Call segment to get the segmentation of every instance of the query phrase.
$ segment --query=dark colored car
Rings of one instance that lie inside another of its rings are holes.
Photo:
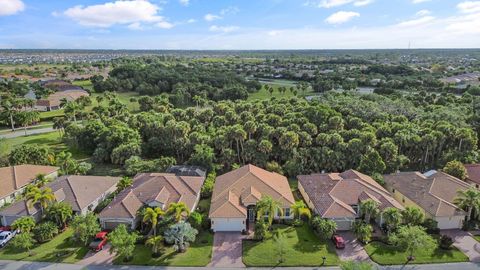
[[[90,249],[96,252],[97,252],[103,249],[107,242],[107,236],[108,232],[104,231],[97,233],[94,240],[89,244]]]
[[[334,241],[335,246],[337,249],[341,249],[345,248],[345,242],[343,238],[343,237],[336,235],[335,234],[332,238],[333,243]]]

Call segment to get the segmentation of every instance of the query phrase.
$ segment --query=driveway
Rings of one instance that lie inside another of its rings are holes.
[[[440,233],[450,236],[454,241],[454,246],[456,247],[469,257],[471,262],[480,262],[480,244],[474,239],[470,233],[460,230],[444,230]]]
[[[110,254],[109,250],[111,245],[107,244],[104,248],[104,249],[98,252],[89,251],[83,259],[76,263],[78,264],[87,266],[88,265],[111,265],[114,258],[114,254]]]
[[[211,267],[245,267],[242,261],[242,244],[243,234],[236,232],[216,232],[214,235],[213,251],[211,263],[208,265]]]
[[[353,233],[349,232],[339,232],[337,234],[343,237],[345,241],[345,248],[343,249],[336,249],[337,254],[342,261],[354,260],[357,261],[370,261],[370,259],[368,255],[361,244],[357,241]]]

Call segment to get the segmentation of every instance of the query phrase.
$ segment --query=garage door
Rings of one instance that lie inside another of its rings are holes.
[[[217,231],[236,232],[240,232],[246,229],[245,220],[246,219],[240,218],[213,218],[212,221],[212,227],[213,231]]]
[[[337,225],[337,230],[342,231],[346,231],[351,229],[352,220],[335,220],[335,221]]]

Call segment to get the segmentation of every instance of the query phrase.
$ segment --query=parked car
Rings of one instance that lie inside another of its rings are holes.
[[[90,249],[96,252],[97,252],[103,249],[107,242],[107,236],[108,232],[104,231],[97,233],[94,240],[89,244]]]
[[[11,231],[11,230],[10,226],[0,226],[0,232],[7,231]]]
[[[0,233],[0,248],[2,248],[15,236],[15,232],[11,231],[3,231],[1,232]]]
[[[334,243],[336,248],[338,249],[342,249],[345,248],[345,242],[343,238],[344,237],[342,237],[338,235],[334,235],[332,238],[333,243]]]

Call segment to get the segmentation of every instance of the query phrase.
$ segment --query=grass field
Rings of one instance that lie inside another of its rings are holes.
[[[333,246],[330,241],[322,241],[316,236],[308,225],[304,225],[300,227],[291,227],[283,225],[274,225],[274,230],[284,234],[287,243],[284,258],[284,262],[279,263],[278,245],[270,235],[265,241],[255,241],[245,240],[243,243],[243,261],[248,267],[301,266],[321,266],[323,261],[321,257],[326,256],[325,265],[339,265],[339,259]]]
[[[365,246],[365,249],[373,261],[382,265],[395,265],[406,264],[409,253],[394,246],[388,245],[384,243],[375,241]],[[460,262],[464,262],[469,260],[467,256],[456,248],[453,247],[449,250],[445,250],[438,247],[432,250],[420,250],[414,253],[415,259],[412,263],[416,264],[439,263]]]
[[[119,257],[114,260],[114,264],[138,265],[157,266],[188,266],[193,267],[195,266],[200,267],[205,266],[210,262],[212,254],[213,234],[209,232],[201,232],[197,237],[195,242],[189,247],[185,253],[178,253],[170,246],[165,247],[160,257],[156,258],[152,258],[152,253],[151,248],[147,247],[144,245],[137,245],[134,252],[134,258],[128,262],[124,262],[122,257]]]
[[[259,92],[252,93],[249,95],[248,100],[269,99],[273,97],[278,98],[289,98],[294,96],[294,92],[290,91],[290,87],[294,85],[290,84],[284,84],[276,82],[269,82],[267,83],[262,83],[262,85],[268,85],[274,88],[274,90],[272,94],[269,93],[263,86],[261,90],[257,91]],[[297,92],[297,96],[299,97],[303,97],[311,94],[314,92],[310,89],[304,93],[302,92]],[[281,93],[277,90],[282,86],[287,88],[287,91],[285,93]]]
[[[71,237],[73,234],[73,230],[67,230],[60,234],[50,241],[46,243],[37,245],[30,252],[22,252],[13,248],[9,245],[2,249],[0,249],[0,260],[15,260],[36,261],[40,261],[60,263],[75,263],[83,258],[88,251],[88,248],[79,245],[71,241]]]
[[[47,133],[30,135],[7,139],[3,140],[2,144],[6,146],[0,148],[0,155],[4,155],[9,153],[12,149],[19,145],[26,144],[36,144],[48,146],[51,149],[56,152],[66,151],[70,151],[75,159],[83,159],[88,158],[88,156],[74,149],[69,149],[62,141],[59,132],[56,131]]]

